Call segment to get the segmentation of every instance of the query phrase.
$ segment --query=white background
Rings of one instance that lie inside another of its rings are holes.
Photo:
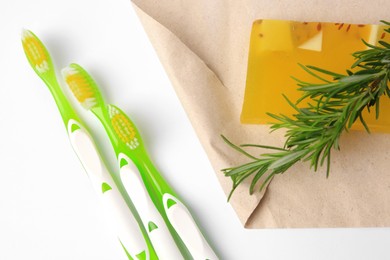
[[[121,107],[136,123],[158,168],[188,204],[222,259],[385,259],[390,259],[390,229],[295,229],[273,230],[245,230],[228,203],[203,150],[157,57],[145,34],[129,0],[69,0],[65,1],[51,0],[0,0],[0,260],[32,259],[39,260],[127,260],[115,236],[99,212],[99,205],[88,179],[70,145],[60,116],[47,88],[29,66],[23,52],[20,40],[20,30],[24,27],[35,32],[48,47],[58,70],[72,62],[80,63],[91,73],[103,90],[106,100]],[[100,144],[107,148],[105,154],[113,159],[113,154],[97,121],[90,119],[89,123],[97,133]],[[82,110],[85,119],[91,118]]]

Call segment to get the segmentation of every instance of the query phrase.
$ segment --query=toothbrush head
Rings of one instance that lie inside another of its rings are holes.
[[[88,110],[99,106],[104,105],[104,102],[97,85],[89,74],[79,65],[73,63],[67,67],[62,70],[62,74],[65,81],[71,90],[71,91],[75,97],[84,108]]]
[[[46,48],[43,44],[35,34],[28,30],[22,30],[22,43],[24,50],[26,56],[30,64],[36,73],[40,76],[46,75],[49,72],[54,73],[54,67],[51,59],[49,53]]]
[[[112,105],[107,105],[109,115],[113,129],[118,138],[128,147],[133,150],[140,146],[141,142],[141,138],[135,126],[127,116],[118,108]]]

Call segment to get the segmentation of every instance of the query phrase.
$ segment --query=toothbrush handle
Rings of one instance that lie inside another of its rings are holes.
[[[204,237],[196,223],[191,214],[185,205],[178,199],[175,196],[168,193],[163,194],[163,203],[166,214],[169,221],[184,243],[195,260],[206,260],[204,259],[214,260],[218,259],[218,258]]]
[[[130,159],[125,154],[119,154],[118,159],[119,163],[124,160],[127,164],[122,166],[120,169],[120,175],[122,182],[132,201],[140,216],[158,257],[161,260],[183,259],[183,258],[170,233],[163,219],[153,203],[142,180],[142,178],[138,169]]]
[[[68,132],[71,144],[87,173],[93,185],[93,187],[102,203],[106,215],[115,229],[118,237],[127,254],[131,256],[134,259],[138,259],[137,255],[145,255],[146,259],[149,259],[148,247],[135,219],[112,179],[104,163],[101,158],[97,149],[92,139],[86,129],[81,124],[74,120],[70,120],[68,124]]]

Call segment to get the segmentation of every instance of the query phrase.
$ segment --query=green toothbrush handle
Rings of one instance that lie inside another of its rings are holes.
[[[108,219],[111,225],[115,230],[119,240],[129,259],[150,259],[150,256],[147,244],[135,218],[120,193],[105,165],[93,140],[88,132],[80,123],[72,119],[67,123],[67,128],[70,141],[75,152],[79,158],[89,177],[103,207],[104,213]]]
[[[120,177],[124,187],[129,195],[134,205],[137,210],[151,241],[159,259],[165,259],[169,260],[172,259],[179,260],[183,258],[170,233],[164,220],[156,208],[148,193],[147,189],[137,168],[130,158],[123,154],[119,154],[118,159],[120,170]]]
[[[163,201],[164,209],[166,213],[168,219],[171,224],[186,246],[190,253],[195,260],[199,259],[206,260],[204,259],[214,260],[218,259],[218,258],[204,237],[191,214],[185,205],[177,198],[173,195],[166,192],[163,196]]]
[[[187,207],[180,201],[173,190],[163,178],[144,151],[142,150],[140,160],[142,163],[139,164],[141,173],[144,173],[146,185],[150,185],[153,190],[148,192],[154,201],[161,214],[165,215],[169,223],[177,234],[191,255],[196,260],[214,260],[219,259],[203,235],[201,231]]]

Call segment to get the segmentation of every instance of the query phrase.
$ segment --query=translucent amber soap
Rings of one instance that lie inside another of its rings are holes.
[[[281,94],[285,94],[290,100],[295,101],[302,95],[297,89],[296,83],[291,76],[307,82],[319,82],[299,67],[298,63],[305,65],[312,65],[342,74],[353,64],[354,60],[351,54],[356,51],[367,49],[361,39],[376,45],[379,40],[390,41],[390,36],[384,33],[384,27],[376,25],[348,24],[338,23],[300,22],[276,20],[259,20],[254,22],[251,34],[248,67],[245,95],[241,119],[241,123],[258,124],[268,123],[274,121],[266,113],[293,115],[294,111],[287,103]],[[384,96],[384,100],[380,104],[380,118],[376,121],[374,110],[370,113],[364,112],[365,119],[372,131],[390,132],[390,99]],[[364,129],[360,122],[356,122],[352,129]]]

